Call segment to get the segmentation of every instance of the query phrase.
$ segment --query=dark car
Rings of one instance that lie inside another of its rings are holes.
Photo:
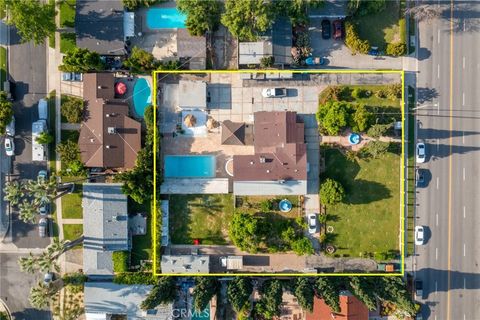
[[[321,21],[322,34],[322,38],[325,39],[330,39],[331,33],[331,25],[329,20],[325,19]]]
[[[416,172],[416,187],[423,187],[425,183],[425,174],[424,170],[420,169],[419,168]]]
[[[420,280],[415,280],[415,293],[416,299],[422,299],[423,297],[423,282]]]
[[[333,38],[336,39],[341,39],[343,36],[343,25],[341,20],[337,20],[333,21]]]

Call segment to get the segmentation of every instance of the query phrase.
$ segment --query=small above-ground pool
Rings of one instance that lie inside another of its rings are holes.
[[[360,141],[360,135],[356,133],[352,133],[348,136],[348,140],[351,145],[357,145]]]
[[[281,212],[290,212],[292,209],[292,204],[288,199],[284,199],[279,202],[279,208]]]
[[[164,159],[164,174],[166,178],[210,178],[215,177],[216,165],[216,158],[212,155],[191,156],[185,155],[167,155]]]
[[[151,104],[151,90],[150,86],[148,82],[145,78],[140,78],[136,80],[134,85],[133,96],[133,101],[135,113],[137,117],[143,118],[145,110],[145,108]]]
[[[147,11],[146,17],[146,23],[148,28],[153,29],[163,29],[182,28],[186,28],[185,24],[186,16],[180,12],[177,8],[152,8]]]

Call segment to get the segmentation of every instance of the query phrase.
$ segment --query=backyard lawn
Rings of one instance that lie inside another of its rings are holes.
[[[131,266],[139,265],[141,260],[151,260],[152,246],[152,230],[151,225],[152,221],[151,216],[151,207],[150,203],[139,204],[129,199],[128,208],[128,213],[146,213],[148,217],[147,224],[147,231],[146,235],[138,235],[132,237],[131,262]]]
[[[327,226],[333,226],[333,232],[327,235],[327,242],[334,244],[337,249],[335,255],[341,256],[358,257],[386,253],[398,252],[399,248],[400,202],[400,158],[398,154],[388,153],[377,159],[358,159],[354,162],[349,161],[338,149],[322,149],[322,154],[325,158],[326,171],[321,178],[332,178],[342,183],[346,192],[346,197],[344,201],[337,205],[327,207],[328,220]]]
[[[68,27],[72,27],[72,29],[75,25],[75,8],[76,0],[65,0],[61,2],[60,7],[60,27],[63,28]]]
[[[272,209],[267,211],[269,212],[281,215],[287,218],[293,218],[297,216],[300,212],[300,204],[298,196],[236,196],[236,209],[238,212],[242,212],[254,214],[255,213],[262,212],[261,203],[270,200],[272,201]],[[278,207],[278,203],[283,199],[288,199],[292,203],[293,207],[291,211],[287,213],[281,212]]]
[[[70,50],[76,47],[76,34],[74,33],[61,33],[60,36],[60,49],[61,53],[66,53]]]
[[[83,187],[81,183],[75,183],[75,188],[73,193],[68,194],[64,195],[61,199],[62,207],[62,217],[65,219],[69,218],[70,219],[82,219],[83,217],[82,201]],[[66,182],[79,180],[83,177],[62,177],[62,182]]]
[[[170,228],[171,242],[174,244],[192,244],[194,239],[199,239],[202,244],[213,244],[222,245],[230,243],[228,239],[228,227],[234,211],[233,200],[233,196],[229,194],[219,194],[217,195],[172,195],[169,200]]]
[[[83,233],[83,225],[81,224],[64,224],[63,227],[64,235],[64,239],[66,240],[70,240],[72,241],[80,237]]]

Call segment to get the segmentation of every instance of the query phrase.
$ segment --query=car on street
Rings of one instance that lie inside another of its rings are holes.
[[[331,33],[331,25],[329,20],[327,19],[325,19],[321,21],[322,37],[324,39],[330,39]]]
[[[425,174],[424,170],[420,169],[416,170],[416,178],[415,183],[416,187],[423,187],[425,183]]]
[[[333,37],[335,40],[340,39],[342,39],[343,35],[343,25],[341,20],[336,20],[332,22],[333,28]]]
[[[422,280],[417,280],[419,279],[415,280],[415,297],[418,299],[422,299],[423,295],[423,284]]]
[[[287,95],[287,89],[285,88],[267,88],[262,90],[262,96],[266,98],[275,98],[286,97]]]
[[[415,226],[415,245],[423,245],[425,241],[425,234],[424,227],[422,226]]]
[[[62,81],[70,81],[79,82],[83,80],[83,78],[82,73],[68,72],[63,72],[62,75]]]
[[[45,217],[46,216],[49,214],[49,204],[43,204],[43,205],[39,207],[39,211],[40,215]]]
[[[13,138],[9,137],[5,137],[4,145],[6,154],[8,156],[14,156],[14,152],[15,148]]]
[[[47,218],[41,218],[39,222],[39,236],[43,238],[47,236],[48,226],[48,222]]]
[[[37,181],[46,181],[48,176],[48,174],[46,170],[40,170],[37,175]]]
[[[315,234],[317,231],[317,219],[316,214],[310,214],[307,216],[308,224],[308,232],[311,234]]]
[[[12,116],[12,120],[11,121],[6,127],[6,134],[13,137],[14,135],[15,137],[15,117]]]
[[[424,163],[426,160],[426,148],[424,143],[422,142],[418,142],[416,148],[416,162],[419,163]]]
[[[53,273],[51,272],[49,272],[44,275],[43,283],[48,286],[49,285],[50,285],[53,280]]]

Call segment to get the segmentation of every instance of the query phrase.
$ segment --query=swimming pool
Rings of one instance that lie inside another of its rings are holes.
[[[185,24],[186,16],[179,11],[175,8],[152,8],[148,10],[146,20],[147,27],[151,29],[157,29],[180,28],[186,28]]]
[[[216,165],[216,161],[215,156],[209,155],[202,156],[172,155],[166,155],[164,161],[164,172],[166,178],[208,178],[215,177]]]
[[[134,109],[137,117],[143,118],[146,107],[151,104],[151,90],[150,86],[148,82],[145,78],[140,78],[136,80],[134,86],[133,95],[133,99]]]

